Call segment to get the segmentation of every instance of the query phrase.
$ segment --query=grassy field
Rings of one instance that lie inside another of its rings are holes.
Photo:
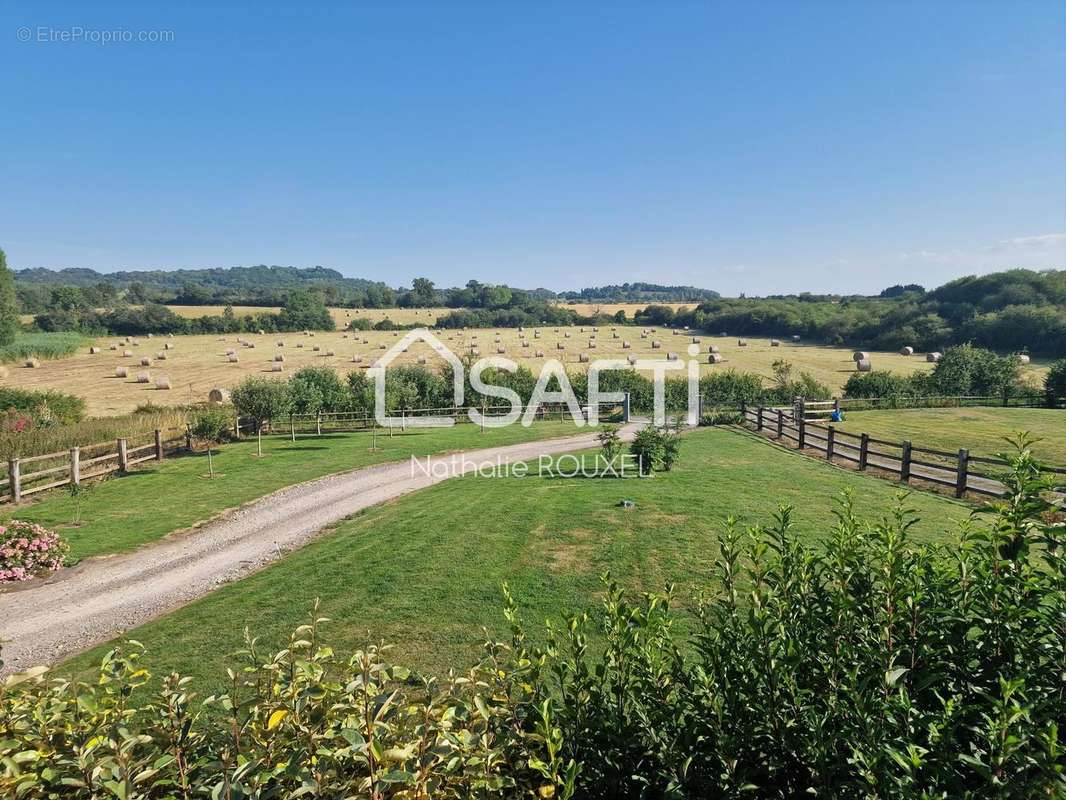
[[[416,309],[400,308],[372,309],[351,309],[334,307],[328,310],[339,328],[345,328],[351,320],[366,319],[376,323],[387,318],[398,324],[422,323],[428,325],[433,325],[438,317],[450,313],[453,309],[444,307]],[[179,316],[190,319],[206,316],[221,316],[226,306],[191,306],[169,305],[169,309]],[[280,307],[244,306],[232,306],[234,314],[239,317],[264,313],[278,313]]]
[[[37,332],[33,333],[19,333],[13,342],[0,348],[0,364],[23,360],[33,357],[41,359],[53,359],[71,355],[83,346],[88,347],[88,338],[76,332]],[[5,375],[0,372],[0,379]]]
[[[115,338],[96,341],[102,352],[90,355],[88,345],[72,356],[42,363],[37,369],[12,368],[6,380],[22,387],[69,391],[86,399],[88,414],[99,416],[127,413],[142,404],[173,405],[203,401],[212,387],[232,387],[250,375],[281,375],[307,365],[328,365],[342,372],[369,366],[400,338],[400,332],[371,331],[347,334],[340,332],[315,334],[243,335],[255,348],[242,348],[235,335],[220,338],[212,335],[143,338],[123,345]],[[581,354],[596,358],[624,358],[631,353],[642,358],[664,359],[669,351],[684,357],[692,337],[660,330],[643,337],[641,328],[620,326],[615,330],[604,326],[596,335],[596,348],[589,349],[592,328],[543,328],[538,339],[531,330],[523,333],[513,329],[439,332],[440,340],[455,352],[463,355],[476,346],[482,357],[496,354],[498,348],[506,356],[537,371],[547,358],[558,359],[574,370],[587,368],[579,361]],[[709,346],[718,345],[726,363],[701,365],[704,372],[733,368],[754,372],[770,380],[774,360],[782,358],[792,363],[796,371],[805,371],[837,391],[855,370],[849,349],[787,343],[772,348],[768,339],[748,339],[748,347],[739,347],[736,338],[700,337],[701,358],[705,362]],[[930,368],[921,356],[906,357],[893,353],[873,353],[875,367],[905,373]],[[415,363],[423,355],[431,366],[441,362],[425,343],[416,342],[393,363]],[[149,358],[151,383],[136,382],[140,358]],[[284,354],[283,373],[271,373],[271,362],[276,353]],[[170,379],[172,390],[156,390],[154,380],[164,375]],[[115,378],[116,366],[127,366],[129,378]],[[1028,373],[1035,381],[1043,368],[1032,365]],[[225,353],[235,348],[239,361],[231,363]],[[164,341],[171,343],[173,349],[164,351]],[[166,361],[155,357],[165,351]],[[623,342],[630,342],[631,349],[623,349]]]
[[[701,429],[687,436],[675,471],[649,479],[459,478],[366,511],[268,569],[228,586],[174,613],[128,632],[147,646],[155,673],[173,670],[217,680],[230,653],[241,648],[244,626],[251,626],[265,650],[281,646],[318,597],[330,622],[324,633],[341,651],[380,639],[397,645],[391,657],[436,672],[470,663],[486,635],[506,638],[507,626],[501,614],[501,583],[508,582],[532,628],[539,633],[544,619],[595,608],[601,595],[600,573],[608,568],[623,585],[634,591],[661,591],[668,582],[677,582],[682,594],[705,580],[716,556],[716,540],[728,516],[735,513],[745,524],[765,522],[778,503],[795,503],[795,535],[807,538],[829,535],[833,499],[844,486],[853,488],[863,514],[876,519],[890,512],[896,487],[883,480],[843,470],[783,450],[732,429]],[[916,491],[907,502],[922,518],[912,532],[920,540],[951,541],[971,507],[937,496]],[[98,660],[105,648],[99,647],[60,668],[84,671]],[[618,507],[623,498],[635,500],[634,510]]]
[[[877,438],[893,441],[911,440],[915,445],[950,451],[965,447],[975,455],[991,456],[1008,447],[1003,438],[1025,430],[1042,440],[1032,447],[1037,456],[1056,466],[1066,466],[1066,410],[1008,408],[947,408],[933,409],[880,410],[847,412],[843,423],[836,426],[853,434],[865,432]]]
[[[427,429],[377,436],[378,451],[371,451],[371,434],[362,433],[299,437],[294,444],[282,436],[264,439],[265,458],[256,458],[254,441],[230,443],[215,451],[214,468],[221,476],[209,480],[206,453],[143,464],[127,475],[89,484],[80,499],[81,525],[72,526],[77,501],[62,490],[53,491],[38,502],[18,507],[0,506],[0,520],[14,518],[29,520],[60,531],[71,544],[71,556],[76,559],[124,551],[208,519],[222,511],[299,482],[368,465],[435,453],[510,444],[576,433],[573,423],[543,422],[527,428],[518,425],[481,432],[477,426],[467,424],[444,429]]]

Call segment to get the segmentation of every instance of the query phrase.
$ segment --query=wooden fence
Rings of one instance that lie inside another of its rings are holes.
[[[957,497],[963,497],[967,491],[992,496],[1003,495],[1005,488],[996,476],[1004,470],[1001,460],[971,454],[965,447],[953,452],[919,446],[910,441],[895,442],[873,437],[866,433],[852,434],[810,419],[800,408],[743,408],[742,413],[743,422],[760,434],[792,445],[801,450],[809,449],[825,456],[826,460],[852,463],[860,472],[873,468],[894,474],[904,483],[919,479],[952,489]],[[1066,477],[1066,467],[1045,467],[1045,471]]]
[[[79,485],[84,481],[127,470],[131,467],[150,460],[162,461],[167,455],[189,447],[187,430],[183,428],[156,429],[132,439],[122,438],[72,448],[68,450],[25,457],[12,457],[8,461],[6,478],[0,479],[0,499],[17,503],[24,498],[43,491],[64,486]]]

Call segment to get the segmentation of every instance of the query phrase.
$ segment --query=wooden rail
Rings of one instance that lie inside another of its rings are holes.
[[[801,414],[793,414],[793,409],[753,407],[742,409],[743,423],[761,435],[778,440],[794,442],[798,449],[808,449],[825,456],[828,461],[842,460],[855,464],[861,472],[871,467],[896,475],[904,483],[917,479],[953,489],[956,497],[963,497],[967,491],[989,496],[1001,496],[1007,488],[988,470],[974,469],[974,465],[996,465],[1003,468],[1002,462],[992,458],[971,455],[966,447],[953,452],[914,445],[911,441],[894,442],[873,437],[866,433],[854,434],[839,430],[834,426],[811,421]],[[1043,471],[1066,477],[1066,467],[1045,466]]]

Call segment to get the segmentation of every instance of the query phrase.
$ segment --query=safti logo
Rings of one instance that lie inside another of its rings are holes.
[[[517,362],[501,356],[490,356],[475,362],[470,369],[470,385],[482,395],[499,399],[510,405],[510,411],[504,415],[488,416],[473,408],[467,411],[472,422],[492,428],[506,427],[517,422],[528,428],[533,422],[540,407],[546,403],[565,405],[576,427],[598,426],[600,405],[625,402],[624,392],[600,392],[600,374],[609,370],[651,371],[653,384],[653,424],[665,425],[665,377],[668,372],[686,371],[688,378],[688,425],[698,424],[699,364],[698,359],[638,359],[632,364],[624,359],[599,359],[590,363],[588,370],[588,406],[584,409],[573,390],[563,362],[551,358],[544,363],[528,404],[523,409],[521,397],[512,389],[485,382],[483,372],[491,367],[514,373],[518,367]],[[424,342],[451,366],[453,378],[453,405],[461,408],[464,400],[465,367],[461,359],[425,327],[411,331],[386,351],[368,371],[375,381],[375,418],[380,426],[447,427],[456,424],[453,417],[409,417],[403,419],[387,415],[386,398],[387,367],[414,342]],[[698,356],[699,348],[694,343],[686,349],[689,356]],[[549,391],[553,378],[559,389]]]

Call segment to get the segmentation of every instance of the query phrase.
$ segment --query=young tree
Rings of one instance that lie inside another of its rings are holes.
[[[1066,398],[1066,357],[1055,362],[1051,367],[1045,379],[1045,389],[1049,403]]]
[[[257,455],[262,456],[261,435],[263,426],[271,420],[289,413],[292,403],[290,388],[285,381],[253,377],[245,380],[232,391],[232,402],[238,413],[251,419],[255,426],[257,437]]]
[[[9,345],[13,340],[20,327],[18,315],[18,307],[13,274],[8,268],[4,251],[0,248],[0,346]]]
[[[605,461],[608,466],[612,464],[621,452],[622,448],[622,444],[618,434],[617,428],[608,426],[601,430],[598,437],[601,447],[601,453]]]
[[[207,451],[210,477],[214,478],[212,454],[212,446],[218,444],[225,438],[230,421],[228,416],[224,410],[217,408],[211,408],[200,412],[193,420],[190,425],[190,434],[196,439],[203,442],[207,445]]]

